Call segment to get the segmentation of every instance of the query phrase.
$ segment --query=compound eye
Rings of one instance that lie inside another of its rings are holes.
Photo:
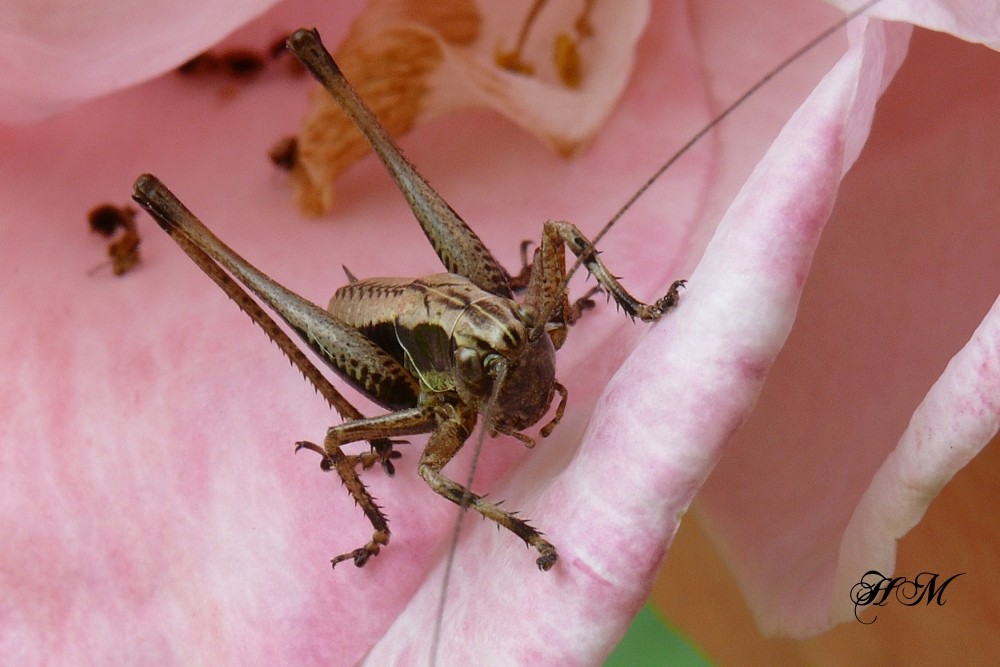
[[[501,355],[497,353],[490,353],[485,356],[482,364],[486,372],[491,375],[495,375],[497,371],[498,366],[503,359]]]
[[[469,383],[477,383],[482,381],[485,377],[484,363],[477,351],[468,347],[458,347],[455,352],[456,367],[462,377]]]

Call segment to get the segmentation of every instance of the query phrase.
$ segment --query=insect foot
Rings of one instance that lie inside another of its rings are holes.
[[[543,538],[541,533],[511,512],[506,511],[445,476],[440,472],[461,447],[468,434],[468,429],[476,422],[457,410],[454,416],[443,421],[429,439],[418,466],[418,473],[434,491],[463,508],[471,509],[509,530],[519,537],[530,547],[534,547],[540,554],[536,563],[543,572],[552,568],[558,557],[554,546]]]
[[[560,285],[567,275],[564,258],[561,250],[566,247],[576,256],[578,264],[583,266],[597,281],[601,289],[606,292],[629,317],[648,322],[655,321],[676,304],[679,298],[678,288],[684,286],[685,280],[675,281],[667,295],[652,305],[643,303],[630,294],[604,264],[593,244],[575,225],[567,221],[549,220],[544,223],[541,248],[536,252],[536,261],[541,261],[557,280],[552,281]],[[536,299],[533,284],[529,284],[528,303],[534,303]],[[541,309],[547,315],[541,319],[547,323],[554,309],[550,307]],[[566,324],[571,324],[580,314],[575,312],[569,319],[563,318]],[[565,312],[573,312],[568,303],[560,305]],[[557,349],[561,346],[562,340],[562,335],[556,342]],[[545,285],[540,285],[537,289],[545,292]],[[564,285],[558,290],[561,296]],[[583,299],[590,297],[589,292]]]
[[[677,280],[673,283],[665,296],[658,300],[648,308],[648,315],[645,317],[640,316],[643,321],[654,321],[658,319],[667,311],[676,306],[679,300],[679,290],[686,286],[687,280]]]
[[[295,452],[305,448],[316,452],[322,456],[321,467],[324,471],[336,470],[350,493],[369,519],[374,529],[372,539],[362,547],[335,557],[331,561],[331,566],[335,567],[340,562],[351,559],[358,568],[364,566],[371,557],[378,554],[382,546],[388,544],[390,536],[387,519],[366,489],[358,476],[357,469],[359,464],[364,468],[370,468],[379,458],[378,454],[370,452],[360,455],[346,455],[341,451],[336,429],[332,428],[328,431],[323,447],[307,441],[300,441],[295,444]],[[382,465],[393,468],[387,458]]]
[[[395,467],[391,461],[402,457],[401,452],[390,450],[386,451],[370,451],[348,456],[354,463],[355,467],[359,466],[364,470],[369,470],[378,462],[387,476],[391,477],[395,475]],[[311,442],[305,441],[295,442],[295,451],[297,452],[301,449],[308,449],[321,455],[322,459],[320,465],[322,470],[329,471],[333,469],[333,463],[331,458],[327,456],[326,451],[321,447]],[[389,441],[390,445],[400,444],[406,441]]]
[[[349,559],[353,560],[356,567],[363,567],[371,557],[379,553],[381,545],[388,544],[389,536],[387,532],[376,531],[372,539],[363,547],[347,553],[339,555],[331,560],[331,567],[335,568],[338,563]]]
[[[536,563],[541,571],[548,571],[555,564],[557,557],[554,547],[546,542],[542,542],[549,547],[550,551],[545,553],[536,560]]]

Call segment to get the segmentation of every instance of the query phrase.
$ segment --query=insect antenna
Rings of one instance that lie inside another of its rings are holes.
[[[808,41],[765,74],[692,136],[688,141],[653,172],[650,176],[624,203],[591,240],[591,244],[595,249],[603,238],[618,221],[645,193],[652,185],[682,157],[750,98],[796,61],[811,51],[849,23],[882,1],[880,0],[869,0],[857,8],[848,13]],[[538,336],[556,309],[557,303],[542,313],[531,336]],[[570,280],[583,263],[585,257],[581,256],[576,258],[568,270],[561,286],[562,291],[567,289]]]
[[[486,436],[487,426],[491,422],[498,403],[497,396],[504,382],[507,369],[506,364],[500,363],[494,381],[493,390],[478,430],[468,473],[464,484],[465,494],[459,507],[457,518],[453,527],[437,607],[429,657],[429,665],[435,665],[440,642],[450,580],[464,518],[471,502],[471,490]]]
[[[683,156],[748,100],[787,68],[840,30],[846,25],[878,4],[882,0],[869,0],[857,8],[847,13],[788,56],[766,73],[699,130],[679,149],[657,168],[611,217],[592,239],[591,245],[594,249],[608,232],[652,185]],[[459,519],[453,531],[434,628],[429,664],[435,664],[441,633],[447,593],[461,526],[461,519],[465,512],[464,506],[460,511]],[[556,300],[542,313],[530,333],[532,339],[544,334],[546,326],[559,304]],[[485,436],[485,428],[481,428],[476,444],[466,488],[470,487]],[[569,268],[561,284],[560,290],[565,292],[572,277],[586,259],[586,253],[578,256]],[[489,410],[494,410],[495,396],[491,398]],[[487,413],[485,423],[489,423]]]

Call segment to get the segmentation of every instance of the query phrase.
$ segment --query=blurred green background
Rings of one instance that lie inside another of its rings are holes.
[[[665,665],[685,667],[709,667],[713,664],[702,656],[695,647],[673,629],[648,603],[635,618],[621,642],[605,663],[605,667],[637,667]]]

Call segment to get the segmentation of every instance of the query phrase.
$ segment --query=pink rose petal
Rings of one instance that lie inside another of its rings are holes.
[[[991,314],[948,372],[934,383],[949,350],[957,350],[972,332],[957,327],[969,318],[969,307],[996,299],[986,266],[972,263],[979,253],[962,250],[949,265],[947,247],[954,243],[950,215],[944,228],[919,200],[894,204],[908,214],[872,212],[871,196],[856,204],[856,216],[874,242],[832,230],[833,254],[815,266],[790,341],[783,351],[749,423],[740,432],[699,496],[698,515],[731,567],[764,633],[804,637],[855,617],[848,593],[868,568],[892,574],[897,539],[916,523],[943,484],[996,433],[996,413],[986,398],[995,390],[995,370],[988,351],[996,344]],[[947,298],[949,309],[928,298],[937,286],[964,271],[975,278],[959,282],[963,296]],[[904,153],[863,178],[904,178],[908,165]],[[968,155],[957,159],[951,174],[969,169]],[[965,217],[956,209],[955,218],[973,221],[980,212],[974,207]],[[912,412],[928,388],[931,392],[905,428]],[[932,86],[913,105],[931,101]],[[977,406],[974,418],[957,406]],[[982,26],[967,25],[960,32],[974,32]],[[915,135],[906,139],[917,145],[925,138]],[[937,131],[925,123],[923,132]]]
[[[223,237],[280,280],[320,302],[342,280],[341,262],[358,275],[417,275],[439,270],[404,205],[378,166],[368,160],[345,176],[335,221],[305,223],[290,210],[287,191],[263,155],[273,139],[290,131],[304,107],[308,82],[268,76],[223,99],[215,87],[169,75],[32,126],[2,128],[4,179],[0,180],[0,253],[1,353],[0,405],[4,406],[0,509],[0,653],[19,663],[352,664],[363,658],[423,661],[429,650],[454,507],[434,495],[415,475],[416,443],[405,451],[394,480],[376,471],[365,476],[393,521],[393,541],[367,568],[329,571],[328,558],[365,540],[371,532],[334,477],[320,473],[315,459],[290,454],[294,439],[319,437],[334,417],[240,313],[144,218],[141,268],[122,278],[87,271],[103,257],[104,241],[86,234],[84,212],[103,199],[124,203],[135,175],[156,172]],[[681,307],[651,331],[612,383],[605,383],[645,331],[602,306],[575,329],[560,356],[560,376],[572,392],[566,421],[530,455],[514,441],[486,442],[476,485],[531,518],[559,547],[562,560],[551,573],[538,573],[533,554],[511,536],[468,516],[451,577],[440,657],[448,662],[502,659],[539,664],[595,663],[608,653],[642,602],[679,518],[749,409],[791,325],[837,183],[861,147],[874,101],[904,50],[907,27],[857,23],[851,47],[787,128],[717,230],[715,222],[789,113],[843,52],[842,41],[829,43],[697,149],[635,207],[603,245],[606,260],[642,298],[655,298],[675,278],[694,271]],[[700,5],[694,10],[659,3],[639,48],[638,69],[619,109],[580,160],[567,163],[539,149],[534,140],[486,115],[448,119],[423,127],[405,142],[409,154],[509,267],[517,267],[517,241],[535,237],[544,217],[569,217],[590,233],[690,133],[774,62],[832,20],[835,10],[786,5]],[[836,504],[841,530],[824,527],[815,549],[790,549],[809,537],[816,511],[800,499],[821,477],[798,477],[799,469],[830,475],[865,451],[802,446],[846,423],[861,446],[886,435],[835,402],[822,415],[784,412],[757,440],[783,449],[753,448],[754,420],[726,450],[704,493],[701,510],[738,569],[765,625],[791,632],[813,631],[829,621],[832,598],[821,595],[797,609],[787,602],[803,588],[767,588],[779,575],[765,567],[776,553],[833,581],[844,526],[889,449],[877,449],[850,470],[852,498]],[[943,409],[960,398],[989,396],[992,318],[914,419],[913,431],[871,491],[874,501],[895,497],[900,470],[912,470],[912,445],[930,421],[963,434],[961,454],[933,457],[917,479],[933,490],[987,430],[989,403],[980,400],[980,422],[941,422]],[[8,117],[25,117],[96,94],[100,70],[88,69],[89,85],[52,91],[33,83]],[[241,32],[262,39],[305,22],[313,4],[292,2]],[[782,377],[780,356],[766,389],[790,381],[792,399],[815,384],[815,372]],[[211,43],[202,35],[160,58],[165,70]],[[152,73],[123,67],[105,75],[113,88]],[[866,500],[851,535],[866,536],[872,513]],[[904,498],[892,518],[899,527],[919,504]],[[814,307],[829,310],[841,286],[834,283]],[[760,497],[785,500],[794,512],[771,511]],[[471,450],[447,471],[462,480]],[[347,24],[315,20],[327,37]],[[520,459],[526,462],[501,483],[497,479]],[[878,400],[896,387],[887,376]]]
[[[0,120],[7,122],[27,122],[50,116],[89,99],[119,90],[171,69],[212,45],[229,33],[275,4],[275,0],[152,3],[142,1],[112,2],[84,2],[62,0],[45,3],[8,3],[0,19]]]

